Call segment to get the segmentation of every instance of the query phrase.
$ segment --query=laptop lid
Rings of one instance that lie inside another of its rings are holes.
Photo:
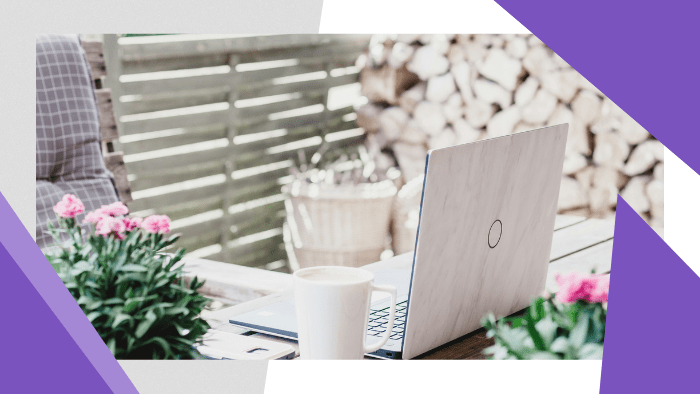
[[[407,322],[403,341],[403,359],[409,359],[435,348],[481,327],[480,321],[489,311],[500,317],[521,310],[544,291],[563,167],[568,125],[564,124],[492,139],[430,151],[427,158],[426,171],[409,297]]]

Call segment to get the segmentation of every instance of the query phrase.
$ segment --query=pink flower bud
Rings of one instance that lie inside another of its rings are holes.
[[[73,218],[84,211],[85,207],[79,198],[71,194],[65,194],[61,201],[56,204],[53,208],[54,212],[60,216],[64,218]]]

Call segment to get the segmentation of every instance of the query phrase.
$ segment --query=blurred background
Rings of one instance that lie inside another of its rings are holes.
[[[83,39],[103,41],[106,70],[105,86],[111,90],[119,135],[114,148],[122,152],[133,201],[127,205],[137,215],[166,214],[172,218],[174,231],[183,234],[178,246],[187,248],[189,256],[285,272],[304,266],[324,264],[361,265],[413,250],[426,150],[481,140],[559,123],[570,123],[558,212],[587,217],[613,217],[618,192],[655,228],[663,229],[663,146],[625,113],[533,35],[321,35],[245,36],[223,35],[84,35]]]

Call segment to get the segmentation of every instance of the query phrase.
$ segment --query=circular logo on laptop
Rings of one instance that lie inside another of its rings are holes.
[[[488,238],[488,243],[490,248],[495,248],[499,242],[502,234],[502,222],[499,220],[495,220],[492,224],[489,231]]]

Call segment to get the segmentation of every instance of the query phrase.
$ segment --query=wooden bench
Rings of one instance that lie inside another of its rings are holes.
[[[292,280],[291,275],[223,264],[206,260],[191,260],[184,263],[188,277],[196,275],[208,281],[202,290],[205,295],[232,306],[207,313],[204,317],[217,329],[244,335],[251,335],[247,329],[234,326],[228,323],[230,318],[275,301],[291,292]],[[586,219],[582,217],[558,215],[556,221],[546,289],[551,292],[557,291],[555,277],[559,273],[575,272],[588,273],[610,273],[614,228],[614,219]],[[482,350],[493,344],[492,340],[486,338],[484,329],[480,329],[422,355],[416,358],[427,359],[483,359]],[[372,271],[387,268],[410,270],[412,263],[412,253],[408,253],[363,267]],[[251,334],[270,338],[261,334]]]
[[[118,142],[119,137],[112,99],[111,90],[103,87],[103,79],[106,75],[106,64],[104,56],[102,42],[98,41],[89,41],[81,40],[82,46],[86,53],[94,81],[95,93],[99,110],[101,139],[102,139],[102,150],[105,164],[109,171],[113,174],[118,192],[122,202],[126,204],[132,201],[130,184],[127,175],[123,152],[115,152],[115,142]]]

